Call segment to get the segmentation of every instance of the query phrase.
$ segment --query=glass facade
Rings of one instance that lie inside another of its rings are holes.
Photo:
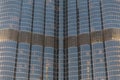
[[[120,40],[120,0],[0,0],[0,80],[120,80]]]

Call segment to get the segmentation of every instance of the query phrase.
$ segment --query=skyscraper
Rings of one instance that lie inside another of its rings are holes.
[[[0,80],[120,80],[120,0],[0,0]]]

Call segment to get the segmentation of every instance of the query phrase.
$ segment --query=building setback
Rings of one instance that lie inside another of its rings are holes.
[[[120,0],[0,0],[0,80],[120,80]]]

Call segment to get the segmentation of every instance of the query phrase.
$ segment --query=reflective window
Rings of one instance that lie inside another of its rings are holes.
[[[107,64],[108,68],[107,66],[108,71],[108,75],[110,80],[117,79],[115,80],[119,80],[119,76],[115,76],[119,74],[120,74],[119,72],[120,68],[119,62],[120,56],[119,58],[120,53],[119,55],[119,49],[120,41],[116,41],[112,40],[111,41],[107,41],[105,42],[106,48],[106,52]]]
[[[81,52],[80,50],[81,56],[81,72],[82,80],[86,79],[90,79],[91,80],[92,78],[92,69],[91,64],[92,66],[91,59],[91,54],[90,49],[90,45],[86,44],[85,45],[81,45],[80,48]]]
[[[18,48],[17,60],[16,64],[17,62],[16,71],[16,79],[28,79],[28,73],[29,67],[29,63],[30,49],[30,44],[24,43],[19,43]]]
[[[13,80],[14,73],[15,63],[16,51],[16,47],[17,43],[14,41],[10,40],[8,41],[1,41],[0,44],[0,72],[1,70],[0,75],[0,79],[4,80],[8,79],[6,80]]]
[[[4,1],[0,1],[0,13],[1,11],[0,16],[0,29],[13,29],[18,30],[19,28],[19,23],[20,11],[21,1],[11,0],[6,0]]]

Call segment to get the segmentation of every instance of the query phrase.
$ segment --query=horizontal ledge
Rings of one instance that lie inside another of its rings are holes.
[[[5,30],[0,30],[0,41],[7,40],[13,40],[19,42],[29,43],[35,45],[40,45],[48,47],[52,47],[57,48],[58,46],[59,37],[47,36],[39,34],[28,32],[23,31],[19,31],[11,29],[3,29]],[[82,45],[87,44],[98,42],[101,42],[111,40],[119,40],[120,38],[119,33],[120,35],[120,29],[110,28],[112,29],[106,29],[102,31],[98,31],[92,32],[89,34],[90,33],[81,34],[77,36],[72,36],[66,37],[62,40],[64,40],[64,47],[66,48],[71,47],[78,46]]]

